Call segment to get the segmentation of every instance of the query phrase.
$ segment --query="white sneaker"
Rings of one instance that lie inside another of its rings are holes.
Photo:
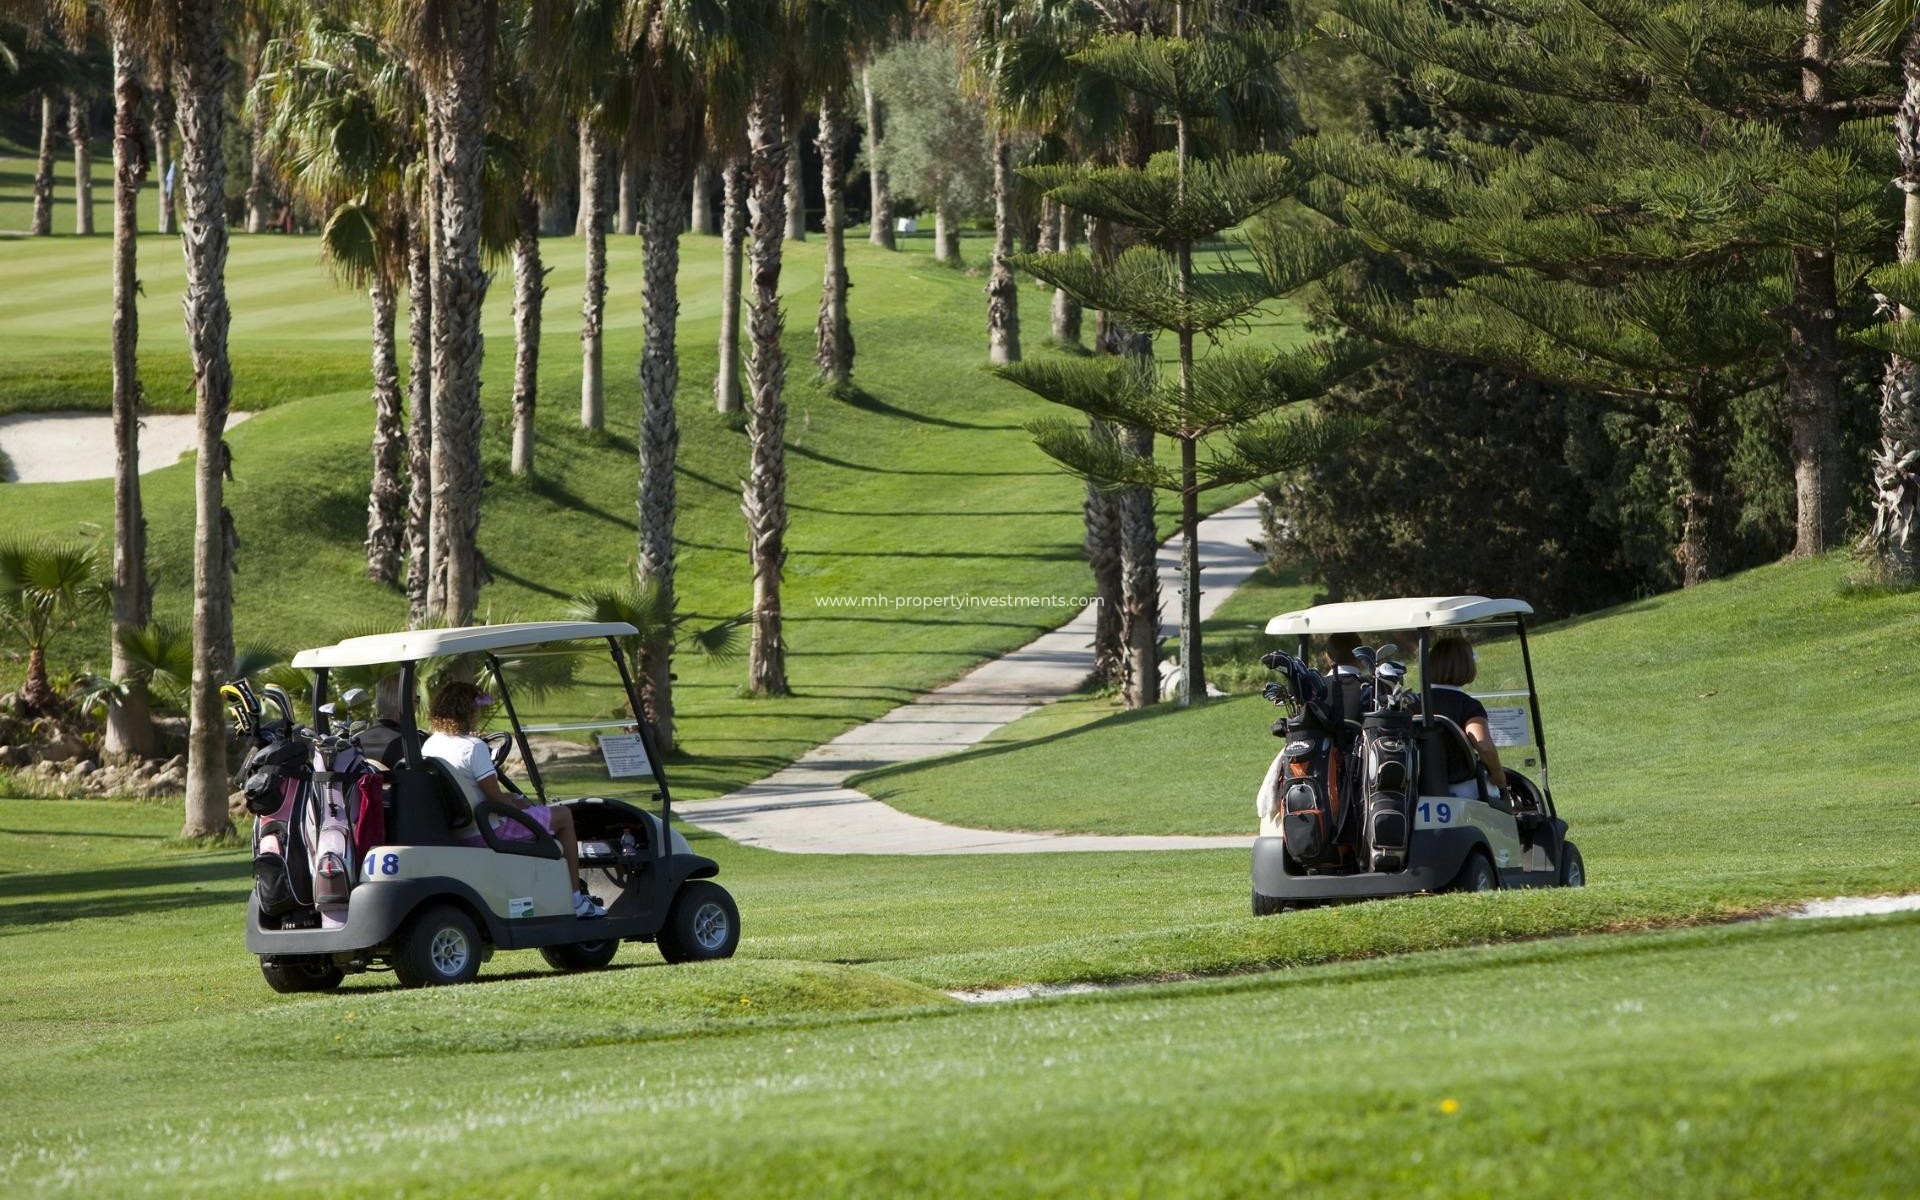
[[[589,894],[581,891],[574,891],[573,896],[576,917],[584,919],[591,918],[604,918],[606,914],[604,906],[596,899]]]

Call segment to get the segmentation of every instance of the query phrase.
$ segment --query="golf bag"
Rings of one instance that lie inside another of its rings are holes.
[[[1411,788],[1416,776],[1411,717],[1403,711],[1369,713],[1362,725],[1359,756],[1360,776],[1363,789],[1363,815],[1360,832],[1361,848],[1370,871],[1396,871],[1405,868],[1410,840]]]
[[[1342,754],[1333,736],[1323,731],[1302,727],[1288,730],[1288,742],[1279,759],[1274,784],[1273,811],[1278,818],[1287,850],[1294,860],[1306,867],[1335,865],[1345,859],[1341,837],[1347,817],[1341,785]]]
[[[335,748],[312,747],[311,788],[305,814],[305,831],[313,883],[313,902],[324,911],[344,906],[356,879],[355,820],[370,824],[367,808],[380,812],[379,779],[353,746],[341,743]]]
[[[279,736],[255,746],[243,764],[243,789],[248,809],[256,814],[253,842],[253,871],[260,910],[267,917],[279,917],[313,904],[313,881],[305,841],[302,816],[310,775],[310,744],[296,736]]]

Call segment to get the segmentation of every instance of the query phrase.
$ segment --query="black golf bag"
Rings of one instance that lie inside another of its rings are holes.
[[[1370,871],[1396,871],[1405,868],[1410,840],[1412,791],[1416,777],[1412,720],[1405,711],[1383,711],[1368,714],[1362,724],[1358,757],[1363,809],[1360,832],[1361,857]]]
[[[1274,729],[1287,740],[1274,786],[1278,793],[1274,806],[1290,856],[1308,868],[1344,866],[1354,859],[1357,847],[1351,812],[1359,795],[1358,718],[1368,705],[1369,691],[1363,685],[1337,678],[1326,680],[1324,696],[1315,696],[1311,688],[1298,716]]]
[[[313,883],[302,818],[311,774],[311,743],[287,730],[275,733],[264,726],[261,736],[242,764],[243,791],[248,809],[256,815],[253,843],[253,870],[260,911],[275,919],[313,905]]]

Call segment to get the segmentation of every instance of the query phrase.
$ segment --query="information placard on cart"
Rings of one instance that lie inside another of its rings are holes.
[[[654,774],[642,737],[636,734],[600,735],[599,741],[609,777],[614,778],[646,777]]]
[[[1528,711],[1525,707],[1488,707],[1488,723],[1495,747],[1511,747],[1531,744],[1532,736]]]

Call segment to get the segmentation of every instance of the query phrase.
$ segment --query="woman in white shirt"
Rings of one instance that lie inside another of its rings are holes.
[[[526,796],[504,789],[486,742],[475,734],[479,709],[491,704],[493,699],[470,682],[456,681],[443,685],[433,697],[429,709],[432,732],[421,745],[423,754],[439,759],[472,781],[482,796],[502,802],[519,809],[559,841],[569,871],[576,917],[604,917],[605,909],[582,888],[579,877],[578,841],[570,809],[529,803]],[[500,819],[493,829],[502,841],[532,841],[533,833],[517,822]],[[469,845],[486,846],[485,839],[477,833],[466,839]]]

